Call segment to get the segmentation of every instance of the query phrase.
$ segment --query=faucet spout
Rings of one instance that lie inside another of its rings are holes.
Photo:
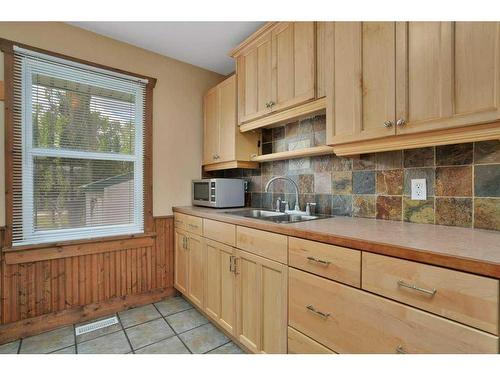
[[[277,176],[272,178],[267,182],[267,183],[265,187],[265,192],[268,192],[270,186],[274,181],[279,180],[283,180],[287,181],[291,183],[295,190],[295,205],[294,210],[299,211],[300,211],[299,200],[299,189],[295,181],[294,181],[288,177],[284,176]]]

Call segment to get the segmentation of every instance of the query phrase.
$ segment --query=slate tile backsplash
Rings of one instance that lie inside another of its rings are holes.
[[[299,205],[303,211],[307,202],[317,202],[317,213],[340,216],[350,216],[464,227],[500,230],[500,140],[488,141],[367,154],[352,158],[329,155],[262,163],[260,170],[230,170],[210,174],[222,177],[239,177],[249,180],[247,204],[253,207],[271,208],[278,196],[288,201],[291,208],[295,205],[295,196],[289,183],[282,181],[273,182],[270,193],[264,193],[265,184],[272,176],[285,175],[293,179],[300,187]],[[262,153],[277,152],[325,144],[325,116],[321,115],[262,132]],[[412,178],[427,178],[427,201],[410,200]]]

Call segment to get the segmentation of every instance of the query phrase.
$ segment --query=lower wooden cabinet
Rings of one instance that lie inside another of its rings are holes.
[[[287,275],[288,267],[284,265],[241,250],[236,250],[237,299],[236,305],[237,309],[237,326],[236,335],[241,344],[254,353],[287,353]]]
[[[336,353],[324,346],[303,334],[296,330],[288,326],[288,354],[336,354]]]
[[[236,276],[234,272],[234,249],[230,246],[211,240],[206,239],[205,246],[205,313],[216,322],[230,334],[235,336],[236,314]]]
[[[187,295],[194,304],[203,309],[204,289],[204,272],[205,268],[204,263],[204,254],[203,243],[204,239],[200,236],[189,233],[188,232],[186,236],[188,260],[188,277],[187,275],[188,284]]]
[[[338,353],[498,353],[499,345],[498,337],[475,329],[387,299],[313,275],[290,268],[289,273],[289,325]]]
[[[174,244],[174,285],[177,290],[182,293],[187,295],[188,287],[188,260],[187,237],[187,233],[179,229],[175,229]]]

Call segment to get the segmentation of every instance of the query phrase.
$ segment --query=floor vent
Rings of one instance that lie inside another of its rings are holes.
[[[98,321],[81,326],[76,328],[75,332],[77,336],[101,329],[115,324],[119,324],[119,322],[116,316],[109,318]]]

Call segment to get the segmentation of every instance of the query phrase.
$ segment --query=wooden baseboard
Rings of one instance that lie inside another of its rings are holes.
[[[167,288],[158,289],[139,294],[113,298],[105,301],[98,302],[75,308],[52,313],[10,323],[4,325],[0,325],[0,344],[16,340],[25,337],[37,334],[63,326],[93,319],[108,315],[135,307],[155,302],[178,293],[173,287]]]

